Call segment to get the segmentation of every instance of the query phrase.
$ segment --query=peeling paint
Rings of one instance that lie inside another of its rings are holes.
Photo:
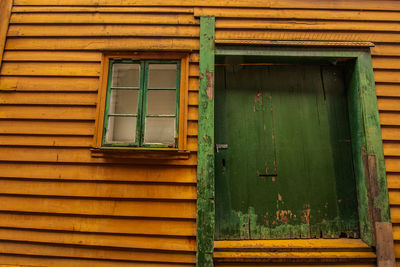
[[[254,99],[253,112],[263,110],[263,96],[261,92],[257,92],[255,96],[254,95]]]
[[[311,219],[310,212],[311,212],[310,205],[308,204],[305,205],[305,210],[303,210],[303,216],[305,220],[307,225],[310,226],[310,217]]]
[[[208,87],[207,85],[206,92],[207,96],[211,102],[213,100],[214,88],[214,73],[209,71],[207,67],[206,74],[206,78],[208,82]]]

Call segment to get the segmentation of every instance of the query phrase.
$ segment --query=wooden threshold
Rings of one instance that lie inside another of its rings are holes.
[[[359,239],[300,239],[292,240],[241,240],[219,241],[214,241],[214,252],[213,257],[215,262],[272,262],[316,262],[376,262],[376,255],[372,248]]]

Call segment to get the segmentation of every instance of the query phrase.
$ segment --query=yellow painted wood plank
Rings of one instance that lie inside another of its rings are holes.
[[[52,135],[86,135],[93,136],[94,132],[94,122],[73,121],[57,121],[23,120],[0,120],[0,134],[19,134]]]
[[[381,112],[379,113],[380,121],[381,125],[389,125],[400,126],[400,113],[392,112]]]
[[[175,24],[190,25],[199,24],[199,20],[188,14],[154,14],[150,16],[146,14],[134,14],[134,15],[127,13],[56,13],[50,12],[48,13],[15,13],[11,15],[10,24],[17,24],[21,23],[26,24],[31,24],[38,23],[42,24],[59,23],[90,24],[160,24],[164,25],[171,24]]]
[[[393,224],[393,236],[394,240],[399,241],[400,239],[400,225],[398,224]]]
[[[59,215],[55,216],[44,214],[25,214],[3,213],[0,217],[0,227],[18,228],[25,229],[49,230],[68,231],[80,232],[99,233],[126,234],[154,235],[175,236],[196,236],[196,226],[194,220],[180,220],[131,218],[104,217],[70,216]]]
[[[123,2],[123,6],[200,6],[223,7],[250,7],[273,8],[294,8],[325,9],[359,9],[362,2],[363,10],[400,10],[400,4],[396,1],[383,0],[378,2],[371,0],[366,0],[362,1],[356,0],[351,0],[335,2],[327,1],[310,2],[306,0],[289,0],[273,1],[253,0],[231,1],[227,0],[210,2],[205,0],[154,0],[150,2],[145,0],[127,0]],[[112,0],[70,0],[67,4],[73,6],[77,5],[82,6],[114,6],[117,4]],[[61,0],[15,0],[14,5],[51,5],[64,6],[65,2]]]
[[[95,120],[95,107],[91,106],[35,106],[13,105],[0,105],[0,119],[41,119],[72,120]]]
[[[378,106],[379,110],[384,111],[400,111],[400,97],[396,98],[396,97],[389,98],[385,97],[386,98],[378,98]]]
[[[382,135],[382,139],[385,140],[391,140],[395,141],[400,140],[400,128],[396,127],[394,127],[382,126],[381,129]]]
[[[218,18],[239,18],[262,19],[302,19],[325,20],[367,21],[371,20],[376,21],[398,21],[400,20],[398,12],[393,11],[379,12],[364,10],[341,10],[337,9],[329,10],[319,10],[307,9],[299,10],[287,8],[289,9],[253,8],[231,8],[227,7],[221,8],[203,7],[199,7],[194,10],[196,16],[205,15],[214,16]]]
[[[400,193],[399,191],[395,191],[391,190],[389,192],[389,201],[391,205],[400,205]]]
[[[374,77],[376,82],[396,83],[399,83],[400,81],[400,71],[388,70],[374,70]]]
[[[371,51],[372,55],[387,56],[398,56],[400,53],[400,45],[396,44],[379,44],[371,48]]]
[[[400,157],[386,157],[385,160],[386,171],[389,172],[400,172]]]
[[[165,199],[188,200],[196,200],[196,186],[192,184],[170,184],[138,183],[127,183],[100,182],[66,181],[38,181],[14,179],[15,180],[0,179],[0,194],[14,195],[19,194],[37,196],[52,196],[100,198],[135,199]]]
[[[135,262],[113,261],[107,260],[103,260],[77,259],[65,258],[43,257],[37,257],[33,256],[27,257],[15,255],[0,255],[0,261],[7,263],[7,262],[21,264],[22,266],[17,267],[32,267],[32,265],[40,266],[53,267],[69,267],[73,266],[80,267],[177,267],[177,265],[173,263],[163,263],[159,262],[157,263]],[[195,264],[181,264],[178,266],[185,267],[195,267]]]
[[[188,110],[188,119],[191,120],[198,120],[198,107],[196,106],[190,106]]]
[[[54,136],[42,135],[44,136],[36,135],[8,135],[2,134],[0,137],[0,146],[31,146],[54,147],[85,147],[90,148],[93,143],[93,136]]]
[[[150,201],[132,200],[119,200],[117,199],[111,200],[67,198],[66,199],[58,198],[42,197],[38,198],[34,197],[26,197],[0,196],[2,203],[0,207],[0,211],[27,212],[63,214],[86,215],[121,216],[134,217],[167,218],[196,219],[196,205],[195,201],[160,201],[154,200]]]
[[[297,249],[301,248],[308,249],[347,249],[364,249],[371,250],[371,248],[360,239],[350,239],[343,238],[339,239],[301,239],[279,240],[240,240],[218,241],[214,241],[214,248],[216,251],[223,250],[227,250],[238,249],[242,250],[258,248],[259,249],[270,249],[274,250],[285,249]]]
[[[151,167],[144,165],[121,165],[117,164],[113,165],[95,165],[81,164],[77,165],[71,164],[22,163],[8,162],[0,162],[0,177],[10,178],[35,179],[48,179],[52,180],[57,179],[66,180],[99,181],[143,182],[174,183],[196,183],[197,179],[196,172],[196,167],[180,166],[156,165]]]
[[[196,53],[192,52],[189,57],[189,62],[194,62],[198,63],[199,61],[199,53]]]
[[[56,12],[62,12],[60,13],[69,12],[73,13],[77,12],[80,13],[84,12],[86,13],[97,12],[101,12],[105,13],[109,12],[118,13],[193,13],[193,8],[187,7],[168,7],[164,6],[156,7],[129,7],[125,6],[121,7],[109,6],[94,6],[90,7],[86,6],[13,6],[12,11],[14,13],[27,13],[40,12],[38,13],[49,12],[53,13]]]
[[[198,151],[198,142],[197,137],[189,136],[187,139],[187,149],[190,151]]]
[[[39,25],[11,25],[8,32],[8,36],[13,37],[40,37],[44,36],[49,37],[78,37],[80,36],[85,37],[92,36],[96,37],[107,36],[126,36],[133,37],[131,36],[162,37],[199,37],[199,26],[190,26],[184,25],[179,26],[153,25],[71,25],[45,25],[47,26]]]
[[[198,77],[199,75],[199,65],[196,63],[191,63],[189,66],[189,76],[192,77]]]
[[[198,125],[196,121],[188,121],[188,133],[187,131],[188,136],[197,136],[198,132]]]
[[[240,29],[244,31],[251,29],[264,29],[287,30],[309,30],[316,31],[314,30],[327,31],[369,31],[399,31],[398,22],[384,22],[362,21],[344,21],[328,20],[330,21],[304,19],[300,20],[290,19],[291,20],[281,19],[277,20],[276,18],[266,19],[236,19],[227,19],[217,19],[215,25],[216,29]]]
[[[101,53],[99,52],[85,51],[87,52],[75,51],[5,51],[3,59],[5,61],[54,61],[58,62],[63,61],[71,61],[82,62],[80,61],[89,62],[101,62]]]
[[[7,33],[9,26],[9,22],[11,14],[11,9],[13,4],[13,0],[1,0],[0,3],[0,11],[1,9],[0,16],[0,68],[2,65],[2,60],[5,46]]]
[[[3,75],[32,76],[77,76],[98,77],[100,74],[101,65],[98,63],[87,63],[57,62],[52,63],[48,62],[4,62],[0,74]]]
[[[0,147],[0,161],[15,162],[23,161],[30,162],[44,162],[77,163],[88,163],[127,164],[134,164],[157,165],[161,164],[166,165],[172,165],[193,166],[197,164],[197,156],[195,153],[191,153],[188,159],[159,159],[161,160],[154,159],[148,160],[152,157],[149,154],[149,158],[136,159],[122,158],[109,158],[93,157],[89,149],[83,148],[49,148],[27,147]]]
[[[387,174],[387,178],[388,188],[391,189],[400,189],[400,174],[389,173]]]
[[[113,249],[91,248],[62,246],[51,244],[52,245],[45,244],[6,242],[8,241],[0,241],[0,250],[4,253],[11,254],[44,256],[63,257],[85,258],[94,259],[132,260],[136,261],[159,262],[182,263],[194,263],[196,258],[194,253],[182,253],[176,252],[172,253],[156,251],[119,250]]]
[[[37,92],[4,92],[0,94],[0,104],[7,104],[30,105],[76,105],[95,106],[97,101],[97,96],[96,92]]]
[[[198,77],[189,77],[189,91],[198,91],[199,89],[199,81]]]
[[[20,229],[4,229],[0,228],[0,239],[14,241],[38,242],[86,246],[102,246],[123,248],[152,249],[170,251],[187,251],[191,252],[196,251],[196,243],[195,238],[185,237],[144,236],[126,235],[114,235],[98,233],[94,234],[75,232],[43,231],[36,231]]]
[[[191,105],[198,105],[199,101],[198,102],[199,95],[198,97],[198,92],[190,91],[188,95],[188,104]]]
[[[395,254],[396,258],[400,258],[400,243],[399,245],[396,241],[394,244],[394,246]]]
[[[376,92],[377,96],[384,96],[395,97],[399,97],[400,95],[400,83],[396,84],[390,84],[380,83],[376,83]]]
[[[0,76],[0,90],[34,91],[97,91],[99,86],[99,81],[98,77],[42,77],[38,76],[34,77],[24,76]]]
[[[100,50],[98,49],[107,50],[146,50],[150,51],[155,50],[177,50],[182,51],[199,50],[199,39],[179,38],[135,38],[121,37],[119,38],[53,38],[49,39],[43,38],[8,38],[6,45],[6,50],[86,50]]]
[[[372,252],[341,252],[336,252],[214,252],[214,260],[219,261],[237,261],[241,262],[246,261],[255,262],[270,261],[277,260],[281,262],[284,262],[291,259],[294,260],[306,259],[311,260],[323,260],[330,259],[341,260],[345,259],[360,260],[369,260],[373,261],[376,259],[376,255]]]
[[[373,32],[361,32],[339,31],[332,31],[328,32],[324,31],[292,30],[245,30],[247,31],[240,30],[216,29],[215,36],[216,40],[281,40],[304,41],[337,41],[358,42],[362,41],[375,42],[385,42],[400,43],[400,35],[395,33]]]
[[[198,126],[197,122],[193,121],[188,121],[188,135],[191,136],[197,136],[198,134]]]
[[[376,69],[395,69],[399,70],[400,68],[400,57],[382,57],[374,56],[372,59],[373,68]]]

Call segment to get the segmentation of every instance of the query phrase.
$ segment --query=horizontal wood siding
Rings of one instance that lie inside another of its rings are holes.
[[[194,266],[196,247],[196,186],[198,98],[199,22],[193,15],[193,8],[163,7],[61,7],[13,5],[0,76],[0,119],[0,264],[10,264],[50,266]],[[93,144],[98,90],[100,83],[102,50],[111,51],[163,50],[168,51],[184,50],[190,52],[188,107],[188,127],[187,147],[191,152],[188,159],[154,160],[92,157],[90,150]]]
[[[275,1],[253,0],[234,1],[222,0],[215,1],[137,0],[70,0],[67,5],[62,0],[14,0],[0,76],[0,151],[0,262],[6,264],[49,266],[195,266],[197,129],[198,111],[199,15],[216,15],[216,39],[246,40],[361,41],[374,42],[376,47],[371,47],[386,160],[396,254],[400,261],[400,30],[400,2],[364,0],[334,1],[289,0]],[[191,152],[189,159],[161,160],[129,160],[92,158],[90,149],[95,127],[95,115],[102,51],[121,51],[191,51],[190,60],[188,104],[188,148]],[[220,266],[238,266],[222,262]],[[343,266],[357,266],[344,261]],[[358,266],[371,266],[361,262]]]

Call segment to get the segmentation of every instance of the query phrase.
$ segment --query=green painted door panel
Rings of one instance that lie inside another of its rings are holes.
[[[355,237],[359,235],[355,186],[352,163],[346,95],[341,69],[337,67],[313,65],[270,65],[266,66],[217,67],[216,72],[215,111],[215,142],[218,147],[215,156],[216,215],[215,236],[217,240],[230,239],[262,239],[336,237]]]

